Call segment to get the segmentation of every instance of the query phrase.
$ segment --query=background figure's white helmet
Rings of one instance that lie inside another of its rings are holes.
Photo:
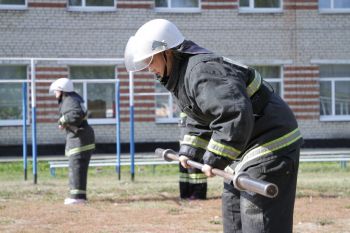
[[[49,93],[54,93],[54,91],[72,92],[74,91],[73,83],[70,79],[66,78],[60,78],[53,82],[50,86]]]
[[[147,68],[152,61],[153,55],[175,47],[179,45],[183,42],[185,38],[175,25],[171,22],[167,20],[163,19],[155,19],[146,23],[138,29],[134,36],[130,37],[125,49],[125,55],[124,53],[125,63],[126,67],[128,71],[138,71]]]

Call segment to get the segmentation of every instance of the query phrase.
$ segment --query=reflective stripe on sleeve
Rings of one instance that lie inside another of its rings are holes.
[[[246,88],[249,97],[252,97],[255,93],[256,92],[257,92],[261,85],[262,81],[262,79],[260,73],[255,70],[254,70],[255,72],[253,81],[248,85],[247,90]]]
[[[86,151],[90,150],[95,149],[95,144],[88,144],[90,145],[81,146],[83,147],[78,147],[71,149],[67,151],[66,151],[65,155],[68,156],[72,156],[70,155],[76,154],[80,152]]]
[[[64,115],[62,115],[59,120],[60,123],[64,124],[66,121]]]
[[[249,151],[243,158],[241,162],[236,166],[235,171],[236,173],[240,170],[242,166],[248,162],[261,156],[265,156],[273,154],[273,152],[288,146],[300,139],[302,137],[299,129],[297,128],[289,133],[288,133],[281,137],[269,142],[262,145]]]
[[[212,139],[211,139],[207,147],[207,150],[215,154],[219,155],[223,157],[226,157],[232,160],[236,159],[239,155],[241,152],[233,147],[228,146],[217,142]]]
[[[207,145],[208,145],[208,141],[205,140],[199,137],[195,136],[185,135],[182,141],[180,141],[180,145],[189,145],[198,148],[206,149]]]
[[[183,112],[180,113],[180,118],[187,117],[187,114]]]

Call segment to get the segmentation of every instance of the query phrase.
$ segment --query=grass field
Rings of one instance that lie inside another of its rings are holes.
[[[218,177],[208,179],[208,201],[182,201],[178,199],[178,167],[174,165],[162,165],[155,168],[151,166],[135,167],[135,180],[131,183],[129,167],[122,167],[121,180],[118,179],[113,167],[89,168],[88,187],[89,204],[84,207],[70,208],[63,205],[63,200],[68,192],[67,168],[57,168],[55,177],[50,176],[48,163],[41,160],[38,164],[38,182],[34,186],[30,165],[28,172],[28,180],[24,182],[22,162],[0,163],[0,232],[222,232],[220,204],[220,197],[222,189],[222,179]],[[337,163],[301,163],[299,172],[295,218],[295,232],[323,232],[342,233],[349,232],[349,226],[343,221],[350,223],[350,167],[343,168]],[[81,216],[83,220],[77,221]]]

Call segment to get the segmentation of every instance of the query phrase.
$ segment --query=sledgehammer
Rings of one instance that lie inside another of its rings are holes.
[[[233,181],[234,187],[240,190],[245,191],[257,193],[266,197],[273,198],[277,196],[278,192],[278,188],[275,184],[260,180],[252,178],[246,173],[242,172],[234,175],[219,169],[213,168],[212,173],[216,175],[224,178]],[[164,149],[158,148],[154,151],[157,156],[161,156],[164,160],[169,161],[179,161],[178,155],[173,150],[169,149]],[[187,164],[190,166],[202,170],[203,164],[191,160],[187,160]]]

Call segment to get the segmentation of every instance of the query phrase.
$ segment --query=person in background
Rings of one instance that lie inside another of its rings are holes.
[[[58,128],[66,131],[66,137],[65,154],[69,159],[69,176],[70,196],[64,200],[64,204],[68,205],[73,204],[84,204],[87,200],[87,183],[88,169],[91,156],[95,148],[95,136],[94,131],[87,121],[87,111],[84,105],[84,101],[81,96],[74,92],[73,82],[67,78],[60,78],[53,82],[50,87],[49,92],[55,95],[59,105],[59,113]]]
[[[207,178],[205,174],[203,174],[201,170],[194,168],[190,167],[185,169],[179,162],[179,171],[180,175],[179,180],[179,184],[180,198],[183,199],[197,200],[197,199],[201,200],[205,200],[207,196]],[[181,139],[183,136],[184,129],[186,126],[186,121],[187,115],[181,111],[180,115],[179,126],[181,130]],[[206,151],[202,150],[203,154]]]
[[[223,228],[225,233],[292,233],[293,225],[293,217],[300,149],[303,140],[293,113],[286,103],[278,96],[255,69],[209,51],[184,37],[175,24],[165,19],[154,19],[141,26],[129,40],[126,46],[124,57],[127,70],[135,72],[148,68],[165,88],[171,92],[180,110],[187,114],[186,125],[179,151],[179,159],[183,167],[188,168],[187,160],[203,161],[202,171],[209,177],[213,176],[212,168],[225,169],[236,175],[243,171],[253,178],[276,184],[279,188],[279,192],[276,198],[268,198],[258,194],[239,189],[232,184],[232,180],[225,180],[222,198]],[[187,25],[189,31],[191,26]]]

